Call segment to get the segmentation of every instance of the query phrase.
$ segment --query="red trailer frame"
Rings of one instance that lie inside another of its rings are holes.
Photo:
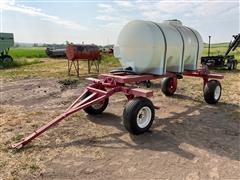
[[[123,72],[114,73],[110,74],[101,74],[98,79],[92,78],[86,78],[91,82],[86,88],[82,94],[65,110],[65,112],[60,115],[35,131],[31,134],[23,139],[19,142],[12,145],[11,148],[20,148],[27,144],[53,126],[57,124],[65,118],[74,113],[82,109],[84,109],[96,103],[102,103],[106,99],[116,93],[121,92],[127,97],[128,101],[132,100],[134,97],[138,96],[145,97],[149,97],[153,96],[153,91],[139,88],[135,85],[138,82],[153,80],[167,77],[171,77],[175,78],[171,85],[173,89],[176,89],[176,85],[177,79],[180,76],[185,75],[183,76],[199,77],[203,79],[203,88],[210,79],[224,79],[223,75],[217,74],[210,74],[207,69],[203,69],[199,69],[195,71],[186,71],[181,75],[174,73],[169,72],[162,76],[145,74],[139,75],[134,75]],[[158,109],[160,107],[154,106],[155,109]]]

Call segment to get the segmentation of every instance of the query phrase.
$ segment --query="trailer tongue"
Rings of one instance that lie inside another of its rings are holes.
[[[135,75],[124,72],[116,72],[112,74],[103,74],[99,76],[99,79],[91,78],[86,78],[91,82],[84,91],[63,113],[35,131],[31,134],[19,142],[10,146],[13,148],[21,148],[40,135],[72,114],[83,109],[87,113],[93,115],[102,113],[107,108],[109,97],[116,93],[121,92],[126,96],[129,102],[125,106],[123,114],[123,120],[125,128],[132,134],[141,134],[147,131],[151,126],[154,119],[155,109],[159,109],[147,98],[153,96],[153,91],[151,90],[142,89],[136,86],[135,83],[163,78],[162,85],[162,90],[165,95],[173,95],[177,87],[177,78],[180,78],[179,74],[173,73],[166,73],[166,75],[158,76],[145,74],[141,75]],[[218,74],[211,74],[205,69],[200,69],[195,71],[187,71],[182,74],[183,75],[195,77],[200,77],[203,79],[204,93],[204,98],[207,103],[211,104],[215,104],[219,101],[221,94],[221,84],[216,80],[208,80],[213,78],[222,80],[223,76]]]
[[[12,144],[12,148],[20,148],[25,145],[29,143],[32,140],[43,133],[47,130],[61,121],[65,118],[74,113],[82,109],[87,107],[92,104],[98,102],[102,100],[104,100],[105,96],[103,95],[99,97],[97,97],[97,93],[94,93],[89,96],[83,100],[81,102],[80,100],[87,91],[85,91],[85,93],[84,93],[63,113],[45,125],[38,129],[28,136],[21,141],[13,145]]]

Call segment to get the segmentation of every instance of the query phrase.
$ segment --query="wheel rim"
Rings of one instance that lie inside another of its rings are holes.
[[[173,93],[174,91],[175,93],[176,87],[176,83],[174,78],[173,78],[169,80],[169,85],[168,89],[169,87],[169,92]]]
[[[151,120],[152,116],[152,112],[150,108],[146,106],[142,108],[141,108],[138,113],[137,116],[137,124],[140,128],[144,128],[148,126],[148,125]]]
[[[214,95],[215,100],[218,100],[220,96],[221,92],[221,89],[219,85],[215,88]]]
[[[102,108],[103,104],[104,103],[99,102],[97,103],[92,104],[92,108],[97,110]]]
[[[3,58],[3,62],[11,62],[12,60],[12,59],[8,57],[4,57],[6,58]]]

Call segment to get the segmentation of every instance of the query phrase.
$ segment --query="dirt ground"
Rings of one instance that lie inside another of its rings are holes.
[[[222,71],[226,78],[221,81],[223,89],[221,100],[218,105],[208,105],[204,102],[202,94],[202,81],[198,78],[185,78],[179,81],[176,93],[173,97],[166,97],[161,93],[158,81],[155,81],[152,87],[156,93],[152,99],[153,103],[161,107],[156,113],[154,124],[149,132],[138,136],[131,136],[122,125],[122,111],[126,102],[125,97],[119,94],[112,97],[107,109],[102,115],[92,116],[87,115],[83,112],[76,113],[62,122],[56,127],[48,131],[21,150],[12,150],[8,146],[36,129],[63,111],[82,91],[87,82],[83,80],[77,83],[64,83],[55,78],[23,78],[17,79],[1,78],[1,106],[0,113],[1,117],[0,126],[0,179],[105,179],[171,179],[175,180],[184,179],[188,180],[197,179],[222,179],[227,180],[240,179],[240,128],[240,79],[240,70],[234,72]]]

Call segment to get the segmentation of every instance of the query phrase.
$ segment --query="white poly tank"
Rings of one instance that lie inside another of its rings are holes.
[[[118,37],[117,43],[114,48],[114,56],[118,58],[120,62],[123,67],[131,67],[135,72],[140,73],[146,73],[160,75],[164,75],[167,71],[170,72],[182,73],[185,70],[196,70],[200,61],[200,57],[203,47],[203,42],[201,36],[196,30],[182,25],[181,21],[177,20],[169,20],[162,23],[157,23],[149,21],[136,20],[130,22],[124,26],[120,33]]]

